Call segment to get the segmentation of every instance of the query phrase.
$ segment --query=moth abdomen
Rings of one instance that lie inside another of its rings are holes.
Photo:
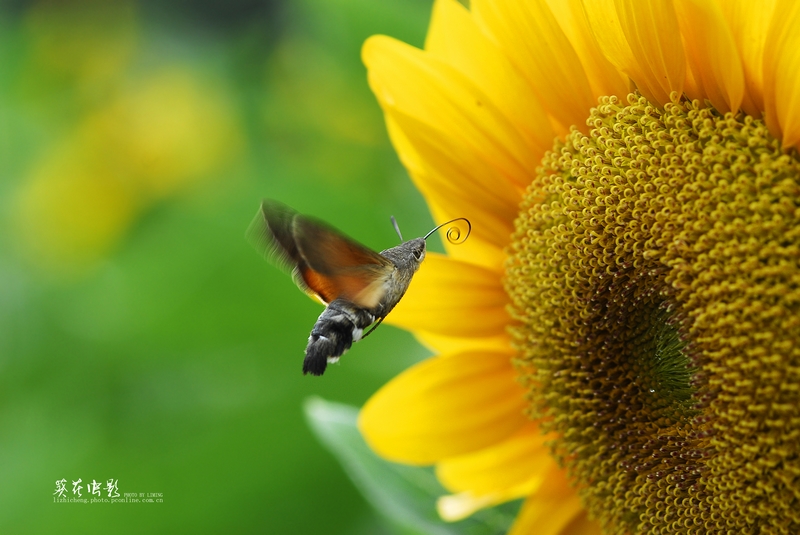
[[[375,321],[376,316],[368,311],[342,299],[336,299],[328,305],[316,322],[309,338],[303,365],[303,374],[322,375],[329,362],[334,362],[351,347],[354,342],[360,340],[363,330]]]

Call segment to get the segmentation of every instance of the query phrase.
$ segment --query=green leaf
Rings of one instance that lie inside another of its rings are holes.
[[[520,505],[520,501],[513,502],[479,512],[462,521],[451,523],[440,520],[435,505],[437,498],[447,493],[436,478],[432,468],[410,466],[389,462],[379,457],[367,446],[356,425],[358,411],[356,407],[326,401],[319,398],[309,398],[305,404],[305,410],[310,426],[319,439],[337,458],[348,475],[370,504],[403,533],[409,535],[499,535],[507,532],[514,520]]]

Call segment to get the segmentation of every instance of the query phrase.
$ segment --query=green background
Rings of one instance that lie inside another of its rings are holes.
[[[11,2],[0,9],[0,533],[280,533],[371,534],[392,533],[355,490],[332,455],[314,438],[303,415],[303,402],[311,395],[359,406],[392,376],[428,354],[409,334],[384,325],[320,378],[301,375],[303,348],[321,307],[301,294],[287,276],[262,260],[243,237],[262,197],[272,197],[327,221],[378,251],[398,243],[388,217],[395,214],[406,238],[422,234],[433,226],[425,205],[391,148],[377,103],[368,88],[359,50],[366,37],[381,32],[421,47],[430,12],[429,0],[155,1],[146,2]],[[54,504],[55,481],[82,482],[116,480],[120,492],[163,492],[163,504]]]

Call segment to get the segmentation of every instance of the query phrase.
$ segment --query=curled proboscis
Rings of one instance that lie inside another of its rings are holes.
[[[462,217],[456,218],[441,224],[432,229],[424,238],[425,240],[436,231],[445,226],[458,221],[464,221],[467,225],[467,233],[462,237],[462,229],[457,225],[453,225],[447,229],[446,234],[447,241],[452,244],[461,244],[468,238],[471,232],[471,223],[467,218]]]

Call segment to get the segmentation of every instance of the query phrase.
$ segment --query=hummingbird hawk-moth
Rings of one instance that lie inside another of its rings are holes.
[[[356,342],[370,334],[398,303],[405,293],[426,252],[426,239],[437,230],[448,224],[463,220],[469,226],[462,240],[460,228],[452,227],[446,232],[450,243],[460,243],[468,237],[472,227],[466,218],[457,218],[436,227],[423,237],[412,239],[378,253],[348,237],[322,221],[300,214],[283,204],[273,200],[265,199],[248,230],[248,236],[259,251],[270,260],[290,273],[299,288],[327,306],[314,325],[308,340],[303,365],[303,374],[323,375],[328,363],[334,363]],[[393,217],[392,221],[401,240],[402,236]],[[373,329],[363,334],[371,324]]]

